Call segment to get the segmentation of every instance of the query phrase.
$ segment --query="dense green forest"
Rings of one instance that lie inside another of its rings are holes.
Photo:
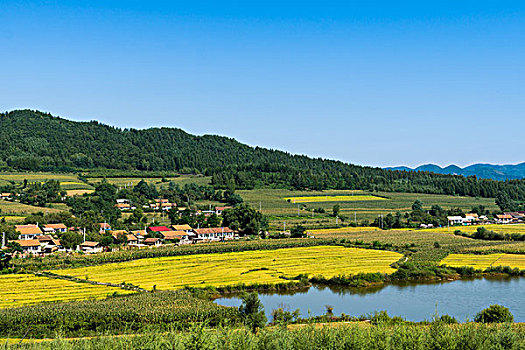
[[[74,122],[37,111],[17,110],[0,114],[0,169],[7,170],[52,171],[81,171],[97,169],[115,169],[125,171],[167,171],[200,173],[211,176],[213,185],[219,188],[249,189],[264,186],[298,189],[355,189],[459,195],[479,197],[494,197],[503,193],[510,201],[521,201],[525,196],[525,180],[497,181],[477,178],[419,172],[397,171],[353,165],[337,161],[290,154],[285,152],[244,145],[230,138],[209,135],[195,136],[175,128],[121,129],[105,125],[95,121],[87,122]]]

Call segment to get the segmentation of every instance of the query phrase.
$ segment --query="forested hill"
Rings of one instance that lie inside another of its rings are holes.
[[[29,110],[17,110],[0,115],[0,169],[8,170],[57,171],[87,170],[97,168],[131,170],[197,172],[213,176],[213,184],[222,187],[251,188],[255,186],[269,186],[302,189],[369,189],[374,190],[464,195],[486,197],[494,197],[502,191],[515,200],[525,199],[525,182],[518,180],[504,182],[451,175],[441,175],[425,172],[396,171],[351,165],[336,161],[310,158],[278,151],[244,145],[230,138],[215,136],[195,136],[174,128],[155,128],[143,130],[115,128],[95,122],[76,122]]]
[[[428,164],[422,165],[416,168],[400,167],[386,168],[392,170],[421,171],[437,173],[438,174],[455,174],[465,176],[474,176],[496,180],[519,179],[525,179],[525,163],[513,165],[475,164],[462,168],[455,165],[451,165],[446,167],[442,167],[432,164]]]

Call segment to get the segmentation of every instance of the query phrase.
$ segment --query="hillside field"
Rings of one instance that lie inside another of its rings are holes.
[[[281,277],[295,277],[300,274],[321,275],[328,278],[341,274],[349,274],[373,272],[390,273],[396,271],[389,266],[403,257],[399,253],[366,249],[346,248],[338,246],[316,246],[318,247],[293,248],[265,251],[252,251],[215,254],[206,254],[172,257],[152,258],[90,267],[59,270],[51,271],[54,273],[82,278],[88,278],[93,281],[118,283],[127,282],[150,290],[155,286],[161,290],[181,288],[185,286],[221,286],[243,284],[281,283],[287,281]]]
[[[385,215],[390,213],[411,211],[412,204],[418,199],[423,202],[424,210],[430,210],[432,205],[440,205],[443,209],[460,208],[465,211],[469,211],[475,206],[483,205],[490,211],[497,209],[494,199],[412,193],[373,192],[344,190],[335,191],[293,191],[281,189],[256,189],[237,191],[246,202],[257,209],[261,208],[262,213],[270,216],[271,230],[283,230],[285,221],[287,226],[301,224],[310,227],[332,225],[336,225],[336,219],[330,216],[333,206],[337,204],[340,206],[340,215],[346,216],[348,221],[362,223],[366,221],[371,222],[381,214]],[[286,198],[297,198],[300,197],[320,197],[319,202],[296,203],[288,202]],[[387,200],[352,200],[352,198],[368,198],[372,196]],[[313,209],[324,208],[325,214],[314,213]],[[343,200],[337,201],[331,201],[335,196],[342,196]],[[328,196],[330,201],[322,200]]]
[[[39,212],[49,213],[53,213],[60,212],[60,209],[45,207],[40,207],[28,205],[16,202],[12,202],[3,200],[0,200],[0,208],[2,215],[9,216],[24,216]]]

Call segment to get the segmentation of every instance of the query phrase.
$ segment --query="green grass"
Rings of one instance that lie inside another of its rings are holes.
[[[413,203],[418,199],[422,201],[425,209],[429,210],[432,205],[439,205],[445,209],[458,207],[466,211],[471,210],[473,206],[483,205],[490,211],[497,209],[494,199],[453,196],[409,193],[364,192],[360,191],[294,191],[278,189],[258,189],[237,191],[247,203],[256,208],[262,207],[262,213],[276,217],[281,216],[295,217],[299,216],[306,220],[314,222],[320,218],[326,218],[335,204],[339,204],[341,208],[341,214],[347,216],[352,222],[356,216],[359,223],[364,220],[373,221],[380,213],[384,215],[398,211],[405,212],[410,211]],[[310,203],[295,204],[287,202],[284,198],[308,196],[347,196],[356,195],[371,195],[383,197],[390,200],[360,201],[350,201]],[[309,210],[323,208],[327,214],[314,214]],[[275,219],[282,225],[283,220]],[[335,223],[335,219],[331,219],[329,223]]]
[[[200,176],[190,175],[182,175],[179,177],[168,177],[164,179],[168,181],[163,182],[161,177],[152,178],[130,177],[111,177],[105,178],[108,182],[115,185],[119,187],[130,186],[128,185],[136,186],[142,179],[150,184],[154,184],[157,188],[161,188],[169,186],[169,182],[174,182],[182,186],[188,184],[195,183],[199,185],[206,185],[210,184],[211,177]],[[88,180],[92,183],[98,183],[104,180],[101,178],[91,178]]]

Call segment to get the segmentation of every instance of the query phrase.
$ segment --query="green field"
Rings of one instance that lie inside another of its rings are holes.
[[[169,182],[174,182],[182,186],[188,184],[195,183],[199,185],[206,185],[210,184],[211,177],[200,176],[192,175],[182,175],[178,177],[171,177],[165,178],[164,183],[160,177],[152,178],[130,177],[111,177],[105,178],[108,182],[122,188],[126,186],[134,186],[142,180],[154,185],[159,188],[166,187],[169,185]],[[102,178],[89,178],[90,183],[98,183],[104,180]]]
[[[79,180],[77,176],[73,174],[42,173],[30,173],[32,172],[24,173],[8,173],[4,172],[0,174],[0,185],[6,185],[12,182],[19,184],[26,180],[30,182],[43,182],[49,180],[56,180],[60,182],[62,189],[66,190],[86,190],[93,189],[93,187]]]
[[[60,212],[62,209],[44,207],[40,207],[23,204],[22,203],[0,200],[0,207],[2,215],[11,216],[24,216],[39,212],[48,213],[53,213]]]
[[[131,283],[145,289],[152,289],[154,285],[159,289],[175,289],[187,286],[223,286],[240,284],[270,284],[286,282],[282,277],[293,278],[300,274],[319,275],[329,278],[341,274],[345,275],[372,272],[391,273],[395,271],[390,265],[403,257],[399,253],[366,249],[347,248],[336,246],[319,246],[303,248],[291,248],[275,250],[238,252],[232,253],[191,255],[186,256],[144,259],[120,263],[88,267],[51,271],[54,273],[82,278],[88,278],[93,281],[118,283],[123,282]]]
[[[279,189],[257,189],[255,190],[245,190],[237,191],[247,203],[258,209],[261,208],[263,213],[271,216],[271,229],[283,229],[285,221],[287,225],[301,224],[310,226],[331,225],[336,224],[336,219],[329,216],[334,205],[338,204],[341,209],[340,213],[350,221],[356,220],[360,223],[367,221],[371,222],[381,214],[395,213],[396,211],[405,212],[411,211],[412,204],[418,199],[423,202],[424,210],[430,210],[432,205],[439,205],[443,208],[447,209],[459,207],[465,211],[469,211],[475,206],[484,205],[489,211],[497,210],[494,199],[453,196],[409,193],[398,193],[351,191],[294,191]],[[325,197],[344,196],[342,201],[325,201],[310,203],[295,203],[289,202],[284,198],[305,197],[314,197],[316,196]],[[357,201],[347,200],[347,198],[372,195],[376,198],[385,198],[389,200],[371,200]],[[324,208],[325,214],[314,213],[313,209]]]

